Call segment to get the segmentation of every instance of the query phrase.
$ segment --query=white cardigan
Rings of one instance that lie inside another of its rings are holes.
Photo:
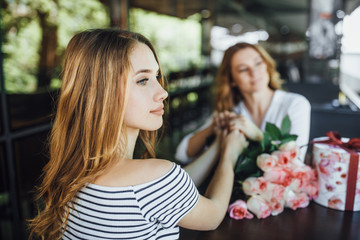
[[[296,134],[298,137],[296,142],[298,146],[308,145],[310,129],[311,106],[308,100],[303,96],[296,93],[286,92],[282,90],[275,90],[271,103],[260,126],[261,131],[265,131],[266,121],[274,124],[280,128],[283,119],[288,113],[291,123],[290,134]],[[193,160],[187,154],[188,143],[190,139],[196,131],[185,136],[181,141],[177,148],[175,156],[177,160],[184,164],[191,162]],[[241,101],[234,107],[233,111],[237,114],[241,114],[252,120],[251,116],[248,111],[243,102]],[[210,116],[205,123],[198,131],[207,127],[211,124],[212,119]],[[303,161],[308,147],[302,147],[300,156]]]

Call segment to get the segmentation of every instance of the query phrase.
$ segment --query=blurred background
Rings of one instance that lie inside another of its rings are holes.
[[[0,84],[1,92],[0,109],[0,239],[27,239],[26,219],[33,217],[36,212],[34,201],[35,186],[39,184],[42,168],[48,160],[47,142],[61,81],[60,76],[63,53],[68,42],[74,33],[90,28],[117,27],[139,32],[149,38],[157,50],[162,67],[168,81],[169,109],[165,117],[166,133],[158,149],[158,156],[175,161],[174,154],[177,145],[183,136],[197,128],[211,113],[214,94],[213,82],[225,48],[241,41],[261,44],[276,60],[278,69],[286,83],[284,89],[300,93],[308,98],[312,106],[310,138],[324,136],[328,130],[338,131],[343,137],[360,137],[360,30],[360,0],[167,0],[1,0],[1,29]]]

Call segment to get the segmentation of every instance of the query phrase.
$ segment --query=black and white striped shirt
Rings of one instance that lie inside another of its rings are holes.
[[[199,194],[194,184],[186,172],[179,165],[175,164],[166,175],[150,182],[134,186],[122,187],[108,187],[91,184],[80,191],[77,195],[74,207],[76,209],[71,209],[66,229],[62,239],[131,239],[158,239],[167,240],[179,238],[179,229],[177,225],[181,218],[195,206],[199,198]]]

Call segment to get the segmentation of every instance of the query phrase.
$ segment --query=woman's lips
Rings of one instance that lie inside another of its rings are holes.
[[[165,107],[162,106],[154,110],[150,111],[150,113],[160,116],[162,116],[164,113],[164,109],[163,108]]]

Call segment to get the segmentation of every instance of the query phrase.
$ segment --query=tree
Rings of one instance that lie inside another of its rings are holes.
[[[109,16],[105,5],[98,0],[3,0],[1,4],[3,24],[2,26],[5,34],[3,45],[4,59],[5,87],[8,92],[27,92],[39,90],[50,87],[53,80],[58,78],[62,57],[67,43],[73,34],[77,32],[88,28],[105,27],[109,26]]]

